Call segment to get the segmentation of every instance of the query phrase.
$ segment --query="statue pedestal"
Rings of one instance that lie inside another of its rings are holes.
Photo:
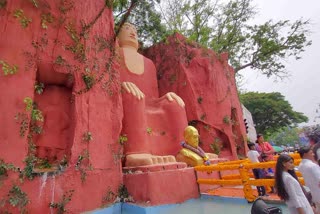
[[[136,203],[153,206],[155,205],[166,204],[180,203],[193,198],[197,198],[200,196],[197,182],[196,181],[196,174],[193,168],[187,168],[185,163],[175,163],[137,167],[129,169],[124,166],[123,171],[128,173],[123,176],[124,183],[127,188],[130,195],[132,196]]]

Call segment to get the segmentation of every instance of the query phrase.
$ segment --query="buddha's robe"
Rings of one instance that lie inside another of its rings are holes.
[[[187,125],[186,110],[175,101],[170,102],[166,97],[159,98],[157,81],[156,76],[156,69],[153,63],[150,59],[144,57],[144,72],[141,74],[137,74],[133,73],[126,67],[124,62],[120,69],[120,76],[121,82],[133,82],[145,95],[145,99],[139,100],[131,94],[124,91],[122,94],[124,115],[122,134],[126,134],[129,140],[125,143],[124,150],[126,155],[130,154],[147,153],[155,155],[176,155],[180,148],[180,143],[183,139],[183,133],[184,129]]]

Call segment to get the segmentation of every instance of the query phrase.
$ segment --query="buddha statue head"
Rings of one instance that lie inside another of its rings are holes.
[[[197,148],[199,143],[199,135],[198,131],[195,127],[191,126],[187,126],[184,131],[184,138],[187,144],[195,148]]]
[[[131,24],[126,22],[126,23],[123,24],[119,32],[118,38],[120,47],[132,47],[136,49],[138,49],[138,40],[137,31],[134,25]]]

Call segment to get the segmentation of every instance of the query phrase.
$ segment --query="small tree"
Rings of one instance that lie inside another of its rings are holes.
[[[279,146],[283,145],[288,146],[286,145],[295,146],[296,141],[297,142],[299,142],[299,134],[301,131],[302,130],[298,128],[294,128],[286,127],[279,131],[272,134],[268,139],[268,140],[273,142],[277,145]]]

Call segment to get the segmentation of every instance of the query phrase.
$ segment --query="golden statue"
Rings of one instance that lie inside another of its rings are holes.
[[[195,127],[191,126],[187,126],[184,131],[184,136],[185,142],[182,142],[181,144],[183,148],[180,150],[176,157],[177,161],[186,163],[190,166],[206,165],[210,165],[210,159],[215,158],[217,158],[217,155],[210,153],[205,153],[199,146],[199,135],[198,131]]]

